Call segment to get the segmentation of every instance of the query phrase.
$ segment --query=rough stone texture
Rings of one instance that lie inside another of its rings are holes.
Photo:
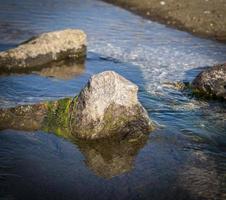
[[[41,127],[43,121],[48,111],[48,107],[44,104],[37,104],[35,105],[26,105],[20,106],[13,108],[4,108],[0,109],[0,130],[11,128],[9,129],[23,130],[30,131],[39,130]]]
[[[194,93],[204,96],[212,98],[221,98],[225,100],[226,100],[226,64],[222,64],[224,65],[219,65],[212,67],[209,68],[200,73],[194,80],[192,83],[192,86]]]
[[[226,0],[103,0],[114,4],[118,5],[129,10],[152,20],[155,20],[174,27],[184,30],[188,31],[194,34],[213,38],[222,41],[226,42]]]
[[[60,136],[67,138],[72,135],[68,129],[68,122],[70,114],[69,109],[73,98],[65,98],[54,101],[43,102],[33,105],[24,105],[18,106],[14,108],[0,108],[0,130],[10,128],[10,129],[30,131],[41,130],[48,132],[52,132]]]
[[[106,71],[90,77],[91,78],[85,87],[81,92],[78,97],[76,105],[71,112],[71,132],[80,138],[91,139],[97,139],[112,136],[121,136],[123,137],[129,134],[137,134],[149,132],[153,127],[147,113],[137,99],[137,95],[138,87],[118,74],[112,71]]]
[[[44,67],[44,65],[48,66],[50,63],[62,60],[71,60],[79,62],[84,62],[85,57],[86,53],[86,36],[84,32],[80,30],[72,29],[65,29],[67,30],[56,31],[54,32],[44,33],[36,37],[32,38],[25,42],[21,44],[17,47],[8,51],[0,52],[0,73],[11,72],[21,72],[33,69]]]
[[[6,108],[0,109],[0,130],[3,129],[10,128],[22,130],[43,130],[47,132],[52,132],[58,135],[68,138],[72,136],[76,136],[76,138],[89,139],[112,138],[122,139],[129,138],[136,138],[149,132],[153,129],[153,125],[150,120],[147,113],[137,99],[137,95],[138,87],[118,74],[112,71],[108,71],[92,76],[85,88],[83,89],[78,97],[61,99],[56,101],[44,102],[34,105],[25,105],[14,108]]]

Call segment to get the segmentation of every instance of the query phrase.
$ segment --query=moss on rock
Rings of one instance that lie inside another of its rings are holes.
[[[42,129],[47,132],[53,132],[57,135],[65,137],[68,137],[70,134],[70,132],[68,128],[69,127],[70,111],[69,113],[71,102],[72,102],[72,98],[64,98],[66,99],[61,99],[57,101],[49,102],[47,104],[48,111],[46,117],[45,117],[42,125]]]
[[[154,127],[147,113],[138,100],[137,95],[138,87],[118,74],[112,71],[107,71],[93,76],[79,95],[78,97],[61,99],[56,101],[46,102],[35,105],[25,106],[21,106],[14,109],[6,109],[3,114],[3,119],[0,120],[0,125],[4,125],[6,121],[11,122],[8,127],[4,126],[3,128],[18,128],[26,130],[30,125],[29,120],[34,117],[37,129],[55,133],[57,135],[64,137],[69,138],[73,135],[78,138],[87,139],[96,139],[112,137],[124,138],[128,136],[138,136],[149,133]],[[24,124],[22,128],[20,124]]]

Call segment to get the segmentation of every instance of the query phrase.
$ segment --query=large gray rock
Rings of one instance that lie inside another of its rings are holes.
[[[202,72],[196,77],[192,83],[193,92],[199,95],[208,97],[213,98],[220,98],[226,100],[226,64],[221,64],[223,65],[219,65],[212,67],[208,68]]]
[[[114,136],[118,136],[123,137],[129,134],[131,135],[136,134],[147,133],[154,128],[153,127],[147,113],[137,99],[137,95],[138,87],[118,74],[112,71],[106,71],[91,77],[84,89],[80,93],[74,107],[71,111],[70,127],[73,134],[80,138],[91,139],[96,139]]]
[[[65,29],[67,30],[56,31],[54,32],[44,33],[25,42],[21,44],[17,47],[8,51],[0,52],[0,73],[9,72],[22,72],[33,69],[40,68],[44,66],[48,66],[50,63],[63,60],[72,60],[78,62],[84,62],[85,57],[86,53],[86,36],[84,32],[80,30],[72,29]]]
[[[52,132],[56,134],[67,138],[73,136],[84,139],[93,139],[108,138],[113,139],[138,138],[150,132],[154,128],[152,123],[149,118],[148,114],[139,102],[137,96],[138,87],[118,74],[112,71],[106,71],[93,76],[91,78],[79,95],[73,98],[67,98],[48,102],[44,102],[34,105],[24,105],[13,108],[6,108],[0,109],[0,130],[10,128],[22,130],[43,130],[48,132]]]

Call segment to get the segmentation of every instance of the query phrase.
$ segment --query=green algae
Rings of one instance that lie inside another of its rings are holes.
[[[50,133],[54,133],[55,135],[63,137],[68,139],[71,138],[71,130],[70,128],[71,118],[75,111],[76,104],[77,100],[77,96],[73,98],[66,98],[54,101],[44,102],[34,105],[27,105],[19,106],[15,108],[5,109],[0,109],[0,129],[13,128],[19,130],[30,130],[28,131],[37,130],[41,130]]]
[[[70,111],[70,107],[72,102],[72,98],[64,98],[66,99],[61,99],[57,101],[49,102],[47,102],[47,107],[48,111],[46,116],[43,122],[42,129],[47,132],[52,132],[57,135],[63,137],[69,138],[71,135],[69,128]]]

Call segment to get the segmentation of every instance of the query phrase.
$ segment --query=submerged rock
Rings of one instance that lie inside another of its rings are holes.
[[[40,130],[44,130],[48,132],[53,132],[58,135],[67,136],[69,135],[68,126],[68,122],[70,113],[69,112],[69,108],[72,102],[72,98],[65,98],[54,101],[44,102],[32,105],[24,105],[18,106],[14,108],[0,108],[0,130],[9,128],[12,129],[30,131]]]
[[[21,44],[17,47],[0,53],[0,73],[20,72],[24,72],[30,70],[41,68],[55,62],[63,60],[72,60],[79,63],[84,62],[86,53],[86,36],[84,32],[80,30],[72,29],[65,29],[67,30],[56,31],[54,32],[44,33],[36,37],[34,37],[25,42]]]
[[[175,82],[165,82],[161,85],[165,88],[172,89],[176,90],[181,91],[185,89],[187,87],[188,83],[184,82],[180,82],[179,81]]]
[[[213,67],[208,68],[202,72],[196,77],[192,83],[192,88],[195,94],[211,98],[218,98],[226,100],[226,64],[221,64],[223,65],[217,65]]]
[[[118,136],[123,137],[127,135],[146,133],[150,131],[153,127],[147,113],[138,100],[137,97],[138,86],[134,84],[118,74],[112,71],[106,71],[93,76],[92,76],[85,87],[81,92],[78,97],[76,105],[72,111],[70,124],[71,132],[80,138],[91,139],[96,139],[114,136]]]
[[[118,74],[112,71],[106,71],[91,77],[89,81],[78,97],[73,98],[67,98],[55,101],[41,103],[34,105],[26,105],[15,107],[17,108],[0,109],[0,129],[10,128],[24,130],[44,130],[48,132],[53,132],[58,135],[65,137],[74,135],[78,138],[87,139],[97,139],[111,137],[123,138],[129,136],[133,138],[150,132],[153,128],[153,126],[146,111],[138,101],[137,96],[138,87]]]
[[[43,103],[39,104],[33,105],[26,105],[18,106],[14,108],[4,108],[0,109],[0,130],[11,128],[10,129],[22,130],[29,131],[33,131],[41,129],[42,123],[47,113],[48,109],[47,104]]]

